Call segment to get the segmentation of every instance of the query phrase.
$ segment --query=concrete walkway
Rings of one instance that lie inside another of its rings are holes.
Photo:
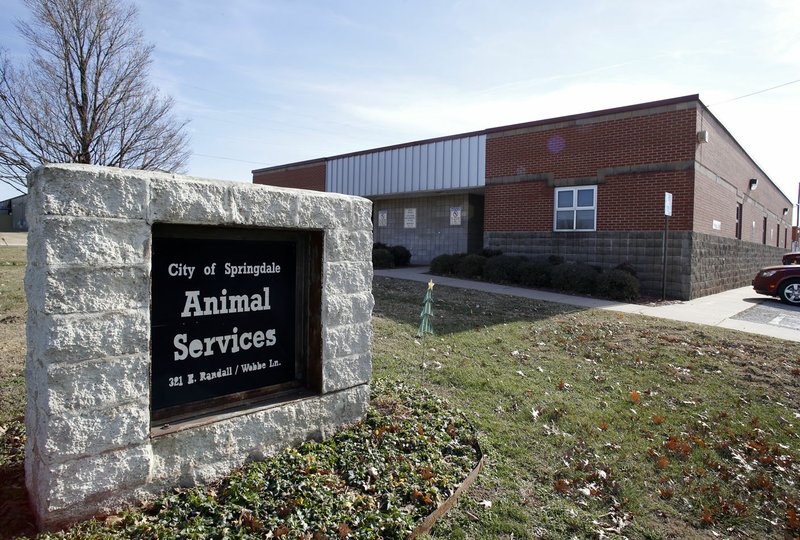
[[[622,303],[608,300],[568,295],[545,291],[427,274],[429,267],[407,267],[392,269],[376,269],[374,275],[423,282],[433,279],[435,284],[552,302],[587,308],[601,309],[714,326],[742,331],[791,341],[800,342],[800,331],[791,328],[736,319],[735,316],[760,303],[774,301],[768,297],[756,294],[751,287],[743,287],[689,301],[684,301],[657,306]]]
[[[0,247],[5,246],[27,246],[27,233],[23,232],[0,232]]]

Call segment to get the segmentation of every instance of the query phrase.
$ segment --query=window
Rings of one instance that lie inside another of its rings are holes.
[[[735,234],[737,239],[742,240],[742,234],[743,204],[739,202],[736,209],[736,230]]]
[[[583,187],[555,188],[554,231],[594,231],[596,227],[596,186],[581,186]]]

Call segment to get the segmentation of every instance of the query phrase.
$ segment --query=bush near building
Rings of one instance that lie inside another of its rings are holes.
[[[601,296],[620,301],[632,301],[638,299],[640,292],[638,279],[632,274],[625,270],[615,268],[601,274],[597,279],[597,293]]]
[[[406,247],[401,245],[391,246],[381,243],[374,243],[372,256],[374,268],[391,268],[409,266],[412,254]]]
[[[597,280],[600,273],[595,267],[586,264],[578,263],[564,263],[554,267],[552,272],[551,283],[554,288],[569,292],[575,292],[585,294],[593,294],[596,290]]]
[[[456,267],[456,273],[459,277],[468,279],[481,278],[483,274],[484,267],[488,259],[482,255],[474,254],[469,254],[460,259]]]
[[[430,273],[438,275],[453,275],[468,279],[482,279],[490,282],[516,284],[537,288],[550,288],[570,293],[585,294],[623,301],[635,301],[640,296],[640,286],[635,269],[631,264],[624,262],[602,273],[597,267],[582,263],[564,262],[563,258],[555,255],[545,258],[532,259],[522,256],[503,255],[500,251],[483,250],[480,254],[442,254],[433,259],[430,266]]]
[[[501,254],[487,259],[483,272],[484,278],[488,281],[499,283],[520,283],[520,268],[522,264],[528,260],[526,257],[506,255]]]
[[[394,258],[391,252],[388,249],[378,248],[372,250],[372,262],[374,268],[394,268]]]
[[[437,275],[451,275],[455,274],[458,263],[465,254],[444,254],[436,257],[431,261],[430,268],[430,272]]]
[[[395,266],[403,267],[404,266],[409,266],[412,254],[407,248],[401,245],[397,245],[395,246],[391,246],[389,249],[393,257]]]
[[[551,287],[551,275],[553,266],[548,260],[535,259],[524,262],[520,265],[518,272],[519,278],[519,283],[525,286],[532,287]]]

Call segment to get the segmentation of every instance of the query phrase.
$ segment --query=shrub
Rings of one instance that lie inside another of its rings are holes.
[[[462,256],[454,254],[442,254],[433,259],[430,264],[430,272],[434,274],[443,275],[448,275],[455,274],[457,266]]]
[[[551,284],[551,274],[553,267],[547,260],[532,260],[521,264],[518,270],[518,281],[523,285],[531,287],[549,287]]]
[[[632,277],[637,277],[637,272],[635,268],[634,268],[632,264],[626,261],[617,265],[614,269],[623,271],[629,273]]]
[[[405,247],[401,245],[398,245],[388,248],[392,255],[394,259],[394,266],[408,266],[412,255],[410,251]]]
[[[599,273],[596,268],[585,264],[567,263],[563,263],[552,268],[551,279],[551,283],[554,288],[566,291],[586,294],[595,292],[598,277]]]
[[[551,255],[548,257],[548,261],[552,266],[560,265],[564,263],[564,258],[561,256],[555,255]]]
[[[503,254],[502,250],[496,249],[484,248],[478,253],[481,255],[487,258],[495,257]]]
[[[483,271],[483,278],[489,281],[499,283],[515,283],[519,282],[519,269],[521,264],[527,261],[527,258],[519,256],[502,255],[498,255],[487,259]]]
[[[484,264],[486,264],[487,258],[481,255],[475,254],[469,254],[460,259],[456,268],[456,274],[460,277],[469,279],[481,277],[483,273]]]
[[[616,268],[608,271],[600,275],[597,281],[597,292],[601,296],[615,300],[624,301],[633,301],[639,298],[640,290],[640,285],[638,279],[626,270]]]
[[[381,249],[385,249],[388,250],[389,248],[390,247],[386,244],[380,242],[377,242],[373,243],[373,250]]]
[[[394,258],[392,254],[389,250],[385,249],[373,249],[372,254],[372,262],[374,268],[394,268]]]

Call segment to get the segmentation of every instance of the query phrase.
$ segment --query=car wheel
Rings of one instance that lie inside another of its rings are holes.
[[[785,282],[779,287],[778,295],[781,301],[793,305],[800,305],[800,281],[796,280]]]

